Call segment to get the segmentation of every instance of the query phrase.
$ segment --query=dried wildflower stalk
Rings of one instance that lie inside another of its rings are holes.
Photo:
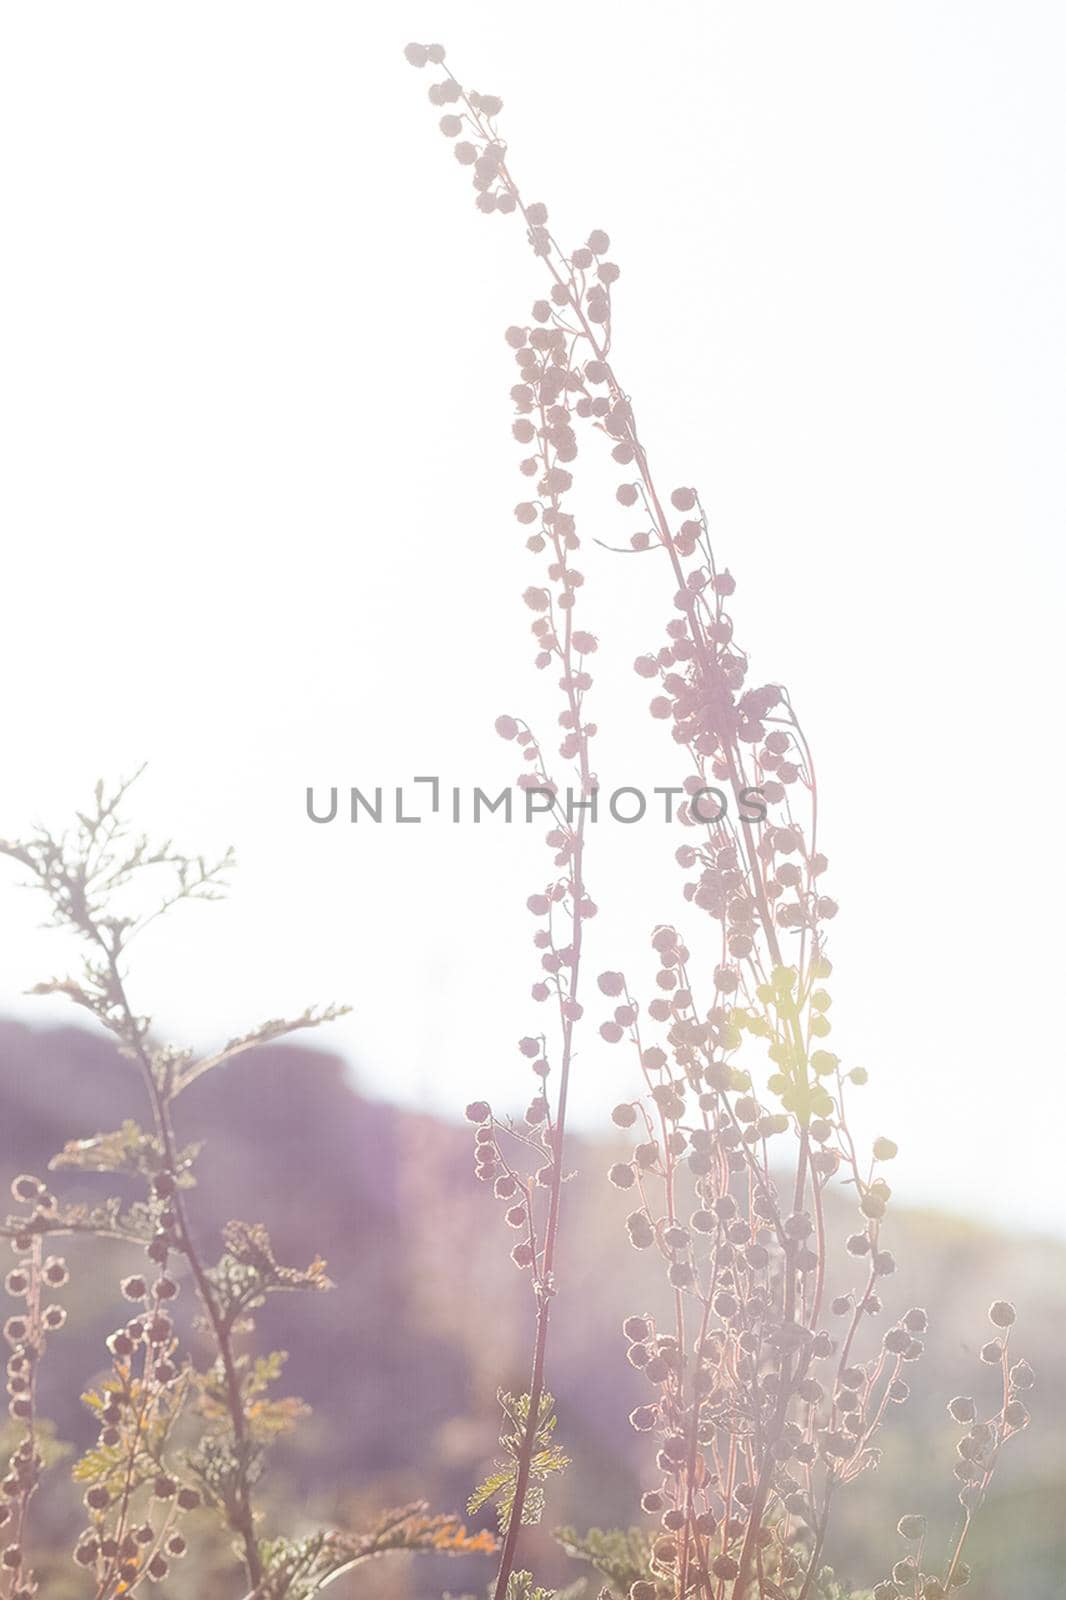
[[[905,1365],[921,1354],[927,1314],[913,1307],[882,1337],[872,1330],[894,1262],[880,1235],[891,1191],[881,1172],[897,1148],[885,1137],[861,1160],[848,1126],[847,1094],[867,1077],[831,1052],[825,927],[838,909],[820,884],[828,863],[817,845],[817,784],[807,740],[783,687],[753,684],[727,608],[735,582],[715,563],[700,495],[689,485],[661,493],[612,354],[612,291],[619,274],[602,229],[567,255],[549,230],[547,207],[522,199],[497,127],[501,100],[463,88],[447,67],[428,92],[459,163],[470,169],[479,210],[521,216],[529,243],[550,278],[549,298],[533,303],[531,323],[506,330],[517,361],[514,437],[531,451],[521,465],[537,492],[515,508],[533,554],[547,553],[553,590],[529,590],[540,667],[559,665],[567,710],[562,757],[578,759],[582,795],[589,796],[588,727],[582,723],[569,616],[581,577],[569,564],[579,538],[558,503],[576,453],[575,418],[589,423],[625,474],[615,498],[635,513],[629,548],[664,564],[673,604],[662,642],[634,663],[640,677],[659,686],[649,710],[668,724],[690,767],[677,817],[687,836],[677,851],[687,905],[710,932],[712,959],[696,960],[673,922],[657,925],[651,938],[659,963],[655,996],[643,1006],[620,971],[600,974],[599,990],[617,1003],[599,1030],[606,1041],[632,1049],[645,1094],[614,1107],[613,1122],[640,1134],[631,1159],[611,1168],[610,1181],[638,1199],[626,1222],[631,1244],[659,1254],[672,1291],[673,1317],[667,1329],[642,1314],[626,1319],[629,1359],[649,1380],[649,1401],[632,1412],[633,1426],[656,1436],[659,1480],[642,1501],[661,1523],[631,1600],[697,1594],[708,1600],[803,1600],[832,1590],[821,1563],[834,1493],[877,1463],[876,1436],[889,1407],[906,1399]],[[546,1095],[526,1115],[544,1134],[511,1133],[551,1159],[548,1243],[539,1249],[532,1219],[533,1189],[504,1162],[499,1127],[482,1101],[467,1112],[478,1124],[479,1176],[494,1178],[501,1198],[520,1197],[507,1220],[529,1231],[514,1259],[531,1272],[539,1303],[531,1394],[495,1595],[508,1592],[525,1505],[543,1375],[566,1092],[573,1039],[583,885],[583,811],[576,827],[560,812],[548,840],[565,875],[529,905],[540,916],[562,901],[572,909],[568,948],[537,936],[554,961],[533,995],[559,1002],[564,1068],[554,1123]],[[967,1428],[957,1468],[965,1523],[942,1575],[923,1569],[922,1518],[902,1519],[918,1545],[874,1591],[875,1600],[940,1596],[966,1579],[961,1549],[1004,1442],[1028,1420],[1018,1393],[1032,1378],[1025,1363],[1010,1367],[1005,1337],[983,1351],[1003,1372],[1001,1408],[979,1424],[971,1400],[952,1402]],[[865,1278],[826,1307],[827,1245],[824,1193],[838,1171],[852,1188],[861,1218],[846,1247]],[[498,731],[521,738],[544,783],[540,751],[528,730],[503,717]],[[441,46],[409,45],[406,57],[416,68],[445,61]],[[1000,1301],[990,1315],[1007,1329],[1014,1311]],[[823,1327],[826,1310],[843,1332]]]
[[[210,864],[130,833],[120,814],[129,784],[109,795],[98,785],[92,808],[61,838],[41,829],[26,841],[0,845],[49,899],[53,924],[75,934],[88,948],[80,976],[40,984],[39,993],[62,993],[94,1016],[137,1069],[151,1110],[151,1133],[128,1119],[114,1132],[70,1143],[50,1165],[140,1179],[146,1198],[128,1207],[116,1198],[94,1208],[64,1206],[39,1177],[24,1173],[12,1185],[20,1210],[0,1225],[20,1262],[6,1279],[7,1293],[26,1300],[26,1311],[7,1320],[9,1410],[24,1435],[11,1460],[0,1517],[13,1528],[0,1556],[0,1600],[29,1600],[39,1591],[24,1556],[28,1508],[43,1465],[35,1400],[36,1374],[48,1334],[61,1328],[66,1314],[42,1297],[68,1280],[65,1261],[43,1253],[48,1237],[89,1233],[143,1246],[149,1266],[120,1283],[128,1317],[107,1339],[112,1368],[98,1389],[84,1396],[99,1426],[97,1443],[73,1468],[89,1520],[73,1551],[96,1600],[131,1594],[162,1579],[188,1548],[182,1520],[205,1500],[222,1515],[241,1549],[249,1600],[306,1600],[338,1574],[373,1555],[402,1547],[463,1553],[496,1548],[487,1535],[468,1536],[456,1519],[426,1516],[422,1507],[404,1507],[365,1536],[328,1532],[297,1540],[260,1541],[254,1495],[267,1447],[303,1415],[302,1403],[271,1395],[285,1361],[282,1352],[253,1357],[248,1345],[254,1311],[269,1293],[330,1289],[321,1260],[300,1271],[279,1265],[262,1226],[230,1221],[223,1230],[224,1252],[209,1266],[192,1232],[185,1196],[199,1147],[179,1145],[172,1120],[174,1103],[190,1083],[240,1052],[342,1014],[336,1006],[265,1024],[204,1058],[157,1043],[128,996],[126,970],[129,947],[146,926],[184,900],[219,898],[232,857]],[[211,1366],[200,1372],[180,1350],[172,1309],[187,1271],[215,1351]],[[182,1415],[196,1427],[195,1448],[176,1451],[171,1438]],[[140,912],[149,881],[161,881],[149,913]]]
[[[37,1375],[49,1335],[58,1332],[66,1322],[66,1310],[50,1296],[70,1281],[64,1258],[44,1254],[42,1238],[33,1237],[21,1252],[21,1262],[7,1274],[4,1286],[8,1296],[24,1302],[24,1310],[7,1318],[3,1332],[11,1351],[6,1368],[10,1418],[21,1428],[21,1437],[9,1461],[0,1504],[0,1525],[3,1529],[4,1546],[0,1558],[0,1590],[16,1599],[32,1592],[33,1577],[25,1562],[25,1544],[31,1500],[38,1486],[44,1464],[37,1411]],[[24,1197],[29,1179],[20,1176],[15,1183],[15,1191]]]

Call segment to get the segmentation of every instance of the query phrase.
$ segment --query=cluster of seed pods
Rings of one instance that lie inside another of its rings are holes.
[[[129,1275],[121,1283],[122,1297],[136,1310],[106,1338],[112,1368],[99,1393],[89,1398],[99,1427],[98,1446],[102,1458],[111,1452],[123,1465],[90,1485],[83,1498],[90,1521],[75,1545],[74,1560],[93,1572],[100,1597],[134,1592],[144,1583],[160,1583],[189,1548],[180,1521],[202,1504],[199,1488],[182,1481],[168,1457],[171,1429],[181,1411],[192,1374],[180,1361],[172,1307],[181,1289],[168,1268],[179,1230],[174,1176],[162,1170],[151,1180],[149,1204],[154,1230],[145,1248],[150,1270]]]
[[[893,1566],[891,1575],[874,1586],[872,1600],[946,1600],[950,1593],[970,1582],[970,1566],[961,1558],[972,1522],[986,1495],[1004,1444],[1029,1424],[1029,1411],[1022,1397],[1035,1385],[1035,1374],[1027,1360],[1011,1361],[1009,1345],[1016,1314],[1011,1303],[1000,1300],[990,1306],[988,1316],[997,1334],[980,1348],[979,1361],[1000,1374],[998,1405],[983,1418],[977,1401],[970,1395],[958,1395],[947,1404],[952,1422],[964,1429],[957,1442],[954,1474],[959,1483],[958,1495],[963,1517],[953,1546],[943,1564],[930,1559],[927,1542],[928,1520],[921,1513],[910,1513],[899,1519],[898,1532],[910,1549]]]
[[[519,215],[550,283],[527,324],[506,331],[517,362],[514,435],[531,453],[521,464],[538,491],[515,508],[533,553],[547,552],[560,595],[530,590],[540,667],[558,659],[560,603],[574,603],[565,546],[577,537],[558,513],[579,424],[599,435],[619,471],[615,502],[629,516],[628,549],[657,565],[667,611],[660,638],[635,660],[635,673],[654,688],[649,713],[667,725],[688,769],[677,791],[683,898],[705,956],[693,958],[685,934],[671,922],[654,927],[655,990],[642,1000],[619,970],[601,973],[598,988],[613,1005],[599,1027],[605,1042],[632,1050],[639,1093],[614,1107],[613,1122],[637,1136],[630,1157],[611,1166],[610,1181],[634,1202],[625,1223],[631,1245],[661,1257],[673,1312],[666,1328],[641,1312],[625,1321],[630,1360],[649,1382],[649,1398],[632,1412],[633,1427],[656,1437],[657,1480],[642,1503],[661,1523],[648,1592],[746,1597],[753,1581],[807,1600],[816,1581],[834,1493],[878,1460],[876,1437],[888,1409],[908,1398],[907,1366],[922,1354],[927,1314],[916,1306],[885,1330],[881,1290],[896,1264],[880,1235],[891,1192],[883,1170],[898,1148],[884,1136],[861,1158],[848,1127],[847,1098],[867,1075],[833,1050],[826,930],[838,907],[822,885],[828,864],[817,837],[818,797],[813,758],[786,689],[753,679],[731,617],[734,577],[715,563],[704,505],[692,485],[661,492],[641,439],[634,407],[612,358],[612,298],[620,274],[602,229],[569,253],[557,244],[545,205],[523,200],[498,129],[500,98],[464,89],[445,66],[442,47],[411,45],[409,62],[444,68],[428,93],[459,164],[469,170],[479,211]],[[859,1217],[845,1249],[860,1274],[852,1290],[827,1298],[826,1188],[839,1174],[849,1185]],[[505,1159],[487,1103],[468,1108],[477,1124],[478,1176],[495,1181],[512,1225],[526,1230],[529,1208]],[[550,923],[537,942],[568,974],[576,942],[558,952],[549,927],[555,906],[584,897],[567,875],[530,899],[530,910]],[[587,727],[573,698],[562,754],[579,760],[587,789]],[[552,1150],[548,1102],[537,1097],[526,1117],[534,1147]],[[536,998],[556,992],[569,1029],[582,1013],[565,981],[540,981]],[[964,1461],[989,1466],[1012,1424],[999,1422]],[[541,782],[541,754],[528,729],[502,717],[499,732],[520,739]],[[549,838],[570,873],[580,849],[561,823]],[[539,1247],[531,1229],[514,1251],[517,1263],[536,1272]],[[521,1048],[547,1074],[542,1040],[526,1039]],[[962,1492],[978,1499],[988,1484],[967,1478]],[[572,696],[576,682],[568,665],[560,684]],[[955,1584],[964,1568],[956,1561],[944,1582]]]
[[[25,1231],[15,1234],[10,1240],[17,1264],[7,1273],[4,1285],[7,1295],[22,1306],[5,1320],[3,1332],[9,1351],[7,1359],[8,1412],[21,1435],[8,1461],[8,1471],[0,1486],[0,1540],[0,1592],[12,1600],[30,1600],[39,1593],[32,1569],[27,1564],[24,1539],[29,1503],[38,1487],[44,1464],[38,1430],[37,1405],[37,1375],[49,1338],[66,1324],[66,1309],[50,1297],[69,1283],[69,1272],[64,1258],[45,1253],[42,1227],[55,1211],[56,1201],[43,1182],[28,1173],[14,1178],[11,1191],[16,1201],[28,1208]]]
[[[81,1464],[96,1463],[82,1497],[89,1524],[77,1538],[73,1554],[76,1565],[91,1572],[98,1600],[135,1592],[143,1583],[160,1583],[188,1547],[179,1521],[202,1503],[200,1491],[173,1475],[165,1454],[171,1426],[181,1410],[191,1375],[179,1362],[177,1337],[170,1307],[180,1288],[166,1268],[172,1243],[169,1209],[174,1179],[161,1173],[154,1182],[151,1205],[158,1228],[146,1248],[153,1272],[128,1276],[121,1284],[123,1298],[138,1309],[106,1338],[111,1367],[98,1392],[86,1396],[98,1427],[96,1449]],[[44,1465],[36,1407],[37,1374],[49,1336],[64,1326],[67,1312],[48,1297],[70,1281],[65,1259],[44,1252],[46,1238],[66,1226],[55,1197],[40,1178],[25,1173],[14,1180],[11,1191],[27,1213],[9,1219],[12,1247],[19,1262],[5,1279],[6,1293],[25,1302],[24,1309],[7,1319],[9,1414],[24,1432],[10,1460],[0,1505],[0,1523],[12,1533],[0,1556],[0,1594],[7,1600],[28,1600],[40,1591],[26,1562],[23,1539],[29,1501],[38,1486]]]

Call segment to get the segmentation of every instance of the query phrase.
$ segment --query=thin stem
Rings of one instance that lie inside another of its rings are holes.
[[[190,1267],[201,1303],[209,1320],[223,1370],[227,1409],[234,1435],[234,1448],[238,1467],[236,1489],[237,1497],[235,1530],[241,1538],[249,1581],[256,1588],[262,1583],[263,1569],[255,1533],[255,1521],[248,1480],[249,1440],[241,1387],[229,1330],[194,1241],[180,1189],[175,1187],[169,1202],[176,1216],[179,1247]],[[167,1098],[157,1084],[141,1030],[131,1009],[118,962],[118,951],[100,935],[97,939],[107,956],[114,991],[125,1018],[130,1043],[135,1052],[150,1101],[157,1134],[163,1148],[166,1170],[174,1180],[177,1176],[177,1151]]]

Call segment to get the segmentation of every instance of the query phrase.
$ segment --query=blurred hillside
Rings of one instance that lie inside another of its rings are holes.
[[[338,1287],[330,1296],[276,1297],[260,1315],[260,1346],[290,1351],[284,1387],[314,1407],[314,1417],[278,1453],[269,1486],[290,1528],[315,1518],[356,1519],[383,1505],[423,1496],[440,1510],[460,1509],[495,1447],[497,1386],[524,1389],[531,1311],[527,1280],[508,1262],[510,1236],[488,1191],[473,1180],[468,1131],[362,1098],[337,1057],[286,1045],[243,1056],[195,1084],[178,1104],[180,1138],[206,1140],[190,1208],[207,1256],[218,1255],[218,1225],[231,1218],[266,1222],[280,1260],[299,1266],[322,1254]],[[841,1497],[830,1559],[840,1575],[860,1584],[881,1576],[901,1552],[893,1529],[900,1513],[920,1508],[947,1539],[956,1521],[946,1400],[989,1381],[975,1354],[987,1335],[986,1306],[999,1295],[1019,1306],[1017,1345],[1037,1369],[1033,1428],[1010,1451],[972,1542],[973,1600],[1060,1600],[1066,1555],[1061,1516],[1066,1497],[1066,1392],[1062,1332],[1066,1324],[1066,1246],[1055,1241],[995,1234],[950,1217],[890,1213],[890,1242],[901,1264],[885,1293],[888,1316],[922,1304],[932,1318],[926,1357],[911,1373],[913,1399],[886,1431],[884,1464]],[[624,1200],[603,1181],[614,1148],[573,1147],[550,1363],[562,1441],[575,1464],[551,1492],[547,1526],[632,1523],[650,1451],[625,1421],[643,1382],[624,1360],[623,1315],[656,1307],[662,1290],[654,1263],[624,1243]],[[37,1030],[0,1022],[0,1177],[6,1185],[17,1170],[42,1171],[62,1143],[148,1116],[139,1079],[104,1040],[77,1028]],[[130,1261],[112,1244],[64,1242],[75,1280],[65,1296],[72,1322],[52,1343],[43,1373],[42,1403],[63,1438],[80,1449],[91,1437],[78,1396],[103,1366],[104,1340],[118,1319],[115,1286]],[[484,1586],[489,1566],[422,1563],[362,1570],[330,1595],[432,1593]],[[82,1519],[60,1466],[40,1509],[56,1565],[44,1589],[52,1600],[80,1594],[66,1546]],[[222,1600],[229,1591],[192,1565],[165,1586],[168,1600]],[[114,1179],[64,1173],[56,1186],[65,1199],[99,1199],[120,1189]],[[545,1536],[538,1575],[563,1580],[576,1574]],[[841,1233],[850,1220],[845,1204],[832,1224]]]

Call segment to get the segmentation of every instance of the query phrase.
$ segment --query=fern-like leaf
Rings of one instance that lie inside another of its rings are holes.
[[[495,1506],[501,1534],[506,1532],[513,1514],[523,1442],[529,1425],[530,1395],[517,1397],[501,1390],[498,1395],[505,1421],[500,1437],[500,1443],[505,1453],[474,1491],[468,1502],[468,1510],[472,1515],[491,1501]],[[534,1525],[542,1519],[544,1506],[543,1482],[569,1465],[569,1457],[553,1441],[556,1420],[552,1395],[545,1393],[541,1397],[529,1470],[529,1482],[522,1514],[522,1525]]]

